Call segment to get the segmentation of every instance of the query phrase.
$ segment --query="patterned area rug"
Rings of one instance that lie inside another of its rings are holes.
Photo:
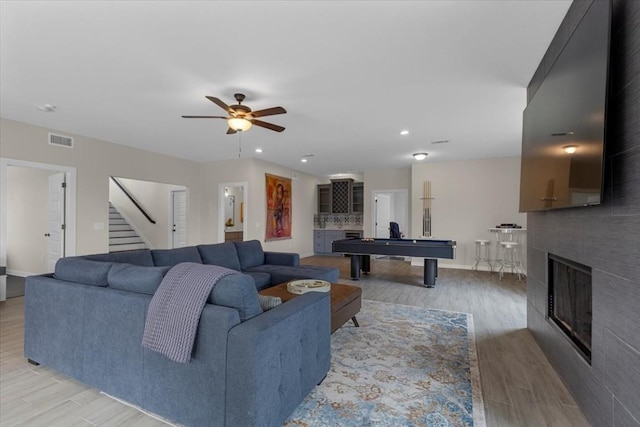
[[[354,426],[417,427],[464,426],[485,427],[485,421],[472,318],[472,314],[452,312],[363,300],[362,310],[357,317],[361,327],[356,329],[350,321],[332,335],[332,363],[330,371],[321,385],[315,388],[284,424],[289,427]]]

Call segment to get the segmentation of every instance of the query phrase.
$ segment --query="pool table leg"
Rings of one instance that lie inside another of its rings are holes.
[[[370,273],[370,255],[361,255],[361,268],[363,273],[368,274]]]
[[[437,274],[437,259],[425,258],[424,261],[424,283],[426,287],[431,288],[435,287]]]
[[[351,280],[359,280],[360,278],[360,260],[361,256],[360,255],[352,254],[350,258],[351,262]]]

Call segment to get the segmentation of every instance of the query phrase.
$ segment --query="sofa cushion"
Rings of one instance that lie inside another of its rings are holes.
[[[154,266],[152,255],[150,250],[146,249],[141,250],[125,251],[119,252],[88,255],[82,257],[89,260],[119,263],[125,263],[150,267]]]
[[[253,278],[255,287],[258,291],[271,286],[272,285],[271,274],[264,272],[259,272],[245,271],[244,274],[248,275]]]
[[[236,248],[242,270],[264,264],[264,253],[260,241],[256,240],[249,240],[251,241],[233,242]]]
[[[107,277],[109,287],[121,290],[146,294],[153,295],[156,291],[162,280],[171,266],[155,267],[145,267],[128,264],[117,263],[112,265]]]
[[[258,296],[257,290],[252,279],[247,274],[232,274],[224,277],[215,285],[208,299],[208,303],[229,307],[238,310],[240,320],[244,321],[262,313]]]
[[[200,255],[203,263],[206,264],[216,265],[239,271],[241,270],[240,262],[238,256],[235,245],[231,242],[225,242],[225,243],[202,245],[197,246]]]
[[[108,273],[112,265],[110,262],[105,262],[89,260],[82,257],[68,257],[59,259],[56,263],[54,277],[58,279],[90,285],[108,287]]]
[[[153,259],[154,266],[173,266],[183,262],[192,262],[202,264],[202,260],[197,248],[193,246],[186,247],[171,249],[160,249],[152,250],[151,252]]]
[[[271,277],[271,283],[277,284],[299,279],[313,279],[324,280],[332,283],[337,282],[339,275],[339,271],[337,268],[318,266],[303,265],[295,267],[265,264],[264,265],[253,267],[246,271],[245,274],[268,273]]]

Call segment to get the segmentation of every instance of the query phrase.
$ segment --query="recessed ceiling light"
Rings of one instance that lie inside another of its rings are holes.
[[[303,158],[302,157],[301,162],[305,163],[308,162],[308,159],[306,158]]]
[[[413,156],[415,159],[416,160],[420,161],[425,159],[428,155],[428,153],[414,153]]]
[[[257,153],[261,153],[264,151],[260,148],[256,148],[255,151]]]
[[[576,152],[578,147],[577,145],[567,145],[562,147],[563,151],[568,154],[572,154]]]
[[[49,104],[43,104],[41,105],[37,105],[36,108],[37,110],[45,112],[55,112],[57,108],[55,105]]]
[[[409,133],[409,131],[407,130],[404,130],[400,131],[400,134],[403,135],[408,135]]]

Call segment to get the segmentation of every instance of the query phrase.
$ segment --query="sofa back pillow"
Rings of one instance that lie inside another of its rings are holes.
[[[235,270],[240,271],[241,267],[235,245],[231,242],[223,242],[225,243],[202,245],[197,246],[197,248],[204,264],[216,265]]]
[[[71,257],[61,258],[56,262],[54,276],[55,278],[72,282],[81,283],[89,285],[106,287],[108,284],[108,273],[113,263],[89,260],[79,256],[77,257]]]
[[[123,264],[117,263],[112,265],[107,277],[109,287],[115,289],[152,295],[155,293],[162,280],[166,274],[171,268],[170,266],[156,267],[145,267],[128,264]]]
[[[154,266],[150,249],[143,249],[141,250],[123,251],[121,252],[86,255],[83,258],[94,261],[99,261],[117,263],[125,263],[142,266]]]
[[[197,248],[193,246],[186,247],[171,249],[160,249],[152,250],[151,252],[153,259],[154,266],[174,266],[177,264],[184,262],[190,262],[202,264],[202,260]]]
[[[224,277],[216,284],[210,294],[207,302],[218,305],[229,307],[238,310],[240,320],[244,321],[260,314],[263,313],[259,300],[257,291],[253,280],[250,276],[243,274],[232,274]]]
[[[251,241],[233,242],[236,248],[241,267],[243,270],[260,265],[263,265],[265,257],[260,241],[256,240],[249,240]]]

